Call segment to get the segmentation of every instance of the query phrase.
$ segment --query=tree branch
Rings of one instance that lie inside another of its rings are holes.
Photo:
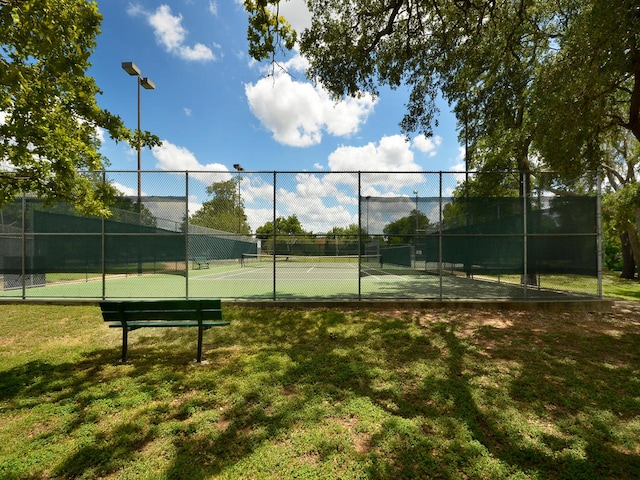
[[[393,4],[391,12],[386,25],[384,29],[378,31],[374,37],[373,41],[368,47],[363,50],[367,55],[371,53],[378,45],[382,38],[394,32],[394,25],[399,12],[405,0],[395,0]]]
[[[616,170],[611,166],[605,163],[601,166],[607,171],[607,176],[612,184],[616,183],[614,184],[614,190],[618,190],[621,185],[625,183],[624,177]]]
[[[629,109],[629,117],[628,128],[640,142],[640,53],[635,52],[633,65],[632,67],[632,71],[634,82],[633,90],[631,94]]]

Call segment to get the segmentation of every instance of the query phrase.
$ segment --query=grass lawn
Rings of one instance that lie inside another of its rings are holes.
[[[603,291],[605,296],[612,298],[617,298],[627,300],[640,301],[640,282],[634,280],[622,279],[619,272],[607,272],[603,274]]]
[[[225,315],[232,325],[205,332],[205,365],[195,365],[196,337],[195,329],[148,329],[131,332],[128,364],[120,364],[120,331],[106,327],[96,306],[0,305],[0,477],[4,480],[53,478],[164,479],[272,479],[387,479],[391,478],[496,479],[640,479],[640,304],[617,308],[611,313],[570,313],[464,310],[341,311],[325,309],[284,309],[225,306]]]

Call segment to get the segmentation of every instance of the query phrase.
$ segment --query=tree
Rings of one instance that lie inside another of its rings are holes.
[[[205,201],[200,209],[195,212],[190,218],[189,223],[213,229],[247,235],[251,233],[251,229],[247,221],[242,200],[239,196],[238,185],[238,180],[234,178],[221,182],[216,182],[206,188],[207,195],[214,196],[209,200]]]
[[[633,279],[640,266],[640,242],[638,238],[638,222],[640,211],[636,174],[640,149],[640,52],[637,40],[640,23],[637,7],[633,2],[594,0],[584,2],[566,1],[572,14],[563,35],[558,41],[558,49],[552,56],[538,84],[540,112],[547,113],[547,121],[541,125],[537,147],[549,164],[558,166],[568,175],[575,175],[584,165],[601,168],[606,177],[609,190],[603,198],[603,215],[605,230],[605,245],[613,245],[619,238],[622,257],[622,278]]]
[[[378,85],[407,86],[410,91],[406,114],[401,124],[405,132],[420,131],[429,135],[437,113],[435,98],[440,91],[454,108],[462,134],[473,139],[493,139],[492,150],[502,150],[502,158],[512,155],[514,160],[524,163],[524,154],[529,147],[545,151],[542,160],[560,167],[583,167],[598,158],[587,154],[586,145],[593,132],[614,125],[629,129],[640,140],[640,56],[637,43],[640,20],[635,3],[622,0],[518,0],[511,2],[452,2],[445,0],[395,0],[374,4],[367,0],[308,0],[313,24],[301,34],[300,51],[310,62],[308,77],[319,81],[335,96],[358,95],[363,91],[377,93]],[[273,50],[273,37],[280,35],[286,45],[295,39],[288,24],[277,13],[280,0],[245,1],[250,16],[249,35],[253,51]],[[566,140],[556,148],[562,155],[554,154],[549,135]],[[265,54],[253,57],[259,60],[269,58]]]
[[[365,229],[360,229],[358,224],[351,224],[346,227],[341,227],[335,226],[330,229],[326,234],[326,238],[331,239],[340,238],[345,240],[356,241],[362,236],[362,238],[366,238],[368,235]]]
[[[558,172],[556,178],[546,178],[547,185],[562,183],[571,187],[571,180],[603,165],[603,141],[615,130],[627,130],[640,140],[640,53],[637,42],[640,20],[635,3],[622,0],[518,0],[511,2],[453,2],[442,0],[395,0],[374,5],[369,1],[310,0],[308,4],[313,17],[311,27],[301,34],[300,50],[310,60],[309,77],[320,82],[335,96],[356,95],[363,91],[377,93],[378,85],[407,86],[410,91],[407,111],[400,125],[406,133],[420,131],[428,135],[437,119],[436,96],[440,91],[453,106],[461,136],[468,146],[467,165],[485,171],[517,170],[521,175],[516,185],[521,196],[533,192],[535,171],[547,168]],[[260,1],[260,8],[278,4],[279,0]],[[511,189],[514,185],[498,183],[500,189]],[[271,35],[280,31],[272,27]]]
[[[640,279],[640,241],[638,237],[637,219],[640,214],[640,185],[637,181],[636,171],[640,162],[640,144],[632,138],[631,133],[613,140],[605,152],[607,160],[605,164],[608,181],[608,191],[604,194],[602,207],[603,215],[603,223],[609,246],[613,243],[612,237],[618,237],[622,262],[621,278],[634,279],[637,270]]]
[[[425,231],[429,224],[429,219],[425,214],[415,209],[411,213],[411,214],[388,224],[383,229],[384,236],[388,236],[388,243],[393,244],[408,244],[413,242],[414,246],[417,242],[417,234],[421,231]]]
[[[285,18],[279,15],[279,2],[275,4],[274,10],[268,8],[268,2],[264,0],[245,0],[244,3],[246,11],[253,12],[249,19],[249,27],[247,33],[249,44],[249,55],[259,61],[270,59],[274,62],[276,54],[284,50],[291,50],[295,45],[297,34]]]
[[[274,231],[274,225],[272,221],[267,222],[262,226],[257,228],[255,233],[257,238],[264,240],[263,245],[263,249],[273,251],[274,241],[274,235],[279,243],[284,243],[288,254],[291,250],[292,246],[302,240],[302,241],[310,239],[314,237],[313,233],[305,231],[296,214],[285,217],[280,216],[276,218],[276,227]]]
[[[342,227],[334,226],[325,235],[326,242],[325,247],[325,253],[339,255],[357,255],[360,250],[359,245],[368,241],[369,236],[365,228],[359,228],[358,224],[350,224],[348,227]]]
[[[0,4],[0,160],[8,171],[0,177],[0,207],[10,202],[22,192],[30,192],[48,203],[65,200],[84,213],[108,215],[108,203],[114,192],[108,184],[93,181],[81,171],[95,172],[103,169],[106,161],[100,154],[97,129],[102,128],[116,141],[127,141],[135,147],[138,138],[143,146],[159,145],[159,138],[146,132],[130,132],[120,118],[97,106],[96,97],[101,92],[93,79],[85,74],[90,65],[89,58],[95,47],[101,19],[96,2],[84,0],[2,0]]]
[[[309,236],[313,233],[305,231],[296,215],[296,214],[285,217],[280,216],[276,218],[276,226],[275,233],[279,236]],[[273,222],[269,221],[262,226],[256,229],[256,238],[266,239],[272,237],[274,234]]]
[[[137,200],[135,201],[130,197],[118,192],[119,194],[110,205],[110,209],[111,213],[110,218],[111,220],[129,223],[139,223],[141,225],[148,227],[157,227],[157,219],[147,207],[143,203],[138,211]]]

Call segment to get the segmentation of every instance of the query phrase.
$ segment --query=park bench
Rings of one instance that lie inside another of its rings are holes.
[[[100,305],[104,321],[110,322],[110,328],[121,328],[123,333],[122,342],[122,361],[126,363],[128,343],[128,332],[139,328],[156,327],[198,327],[197,363],[201,363],[202,353],[202,345],[203,331],[212,327],[230,325],[229,321],[222,321],[221,302],[218,298],[214,300],[168,300],[146,301],[101,301]]]
[[[209,260],[205,257],[194,257],[193,260],[193,267],[194,269],[197,264],[198,268],[198,269],[205,268],[209,269]]]

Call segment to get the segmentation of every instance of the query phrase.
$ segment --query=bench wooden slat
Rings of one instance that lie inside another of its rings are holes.
[[[171,322],[173,321],[134,321],[132,322],[126,322],[126,325],[130,330],[134,328],[155,327],[197,327],[201,325],[196,321],[193,322],[189,321]],[[225,326],[230,325],[230,322],[227,321],[223,322],[202,322],[202,326],[206,328],[208,327]],[[125,324],[123,323],[114,323],[109,325],[110,328],[123,328]]]
[[[147,301],[106,301],[100,302],[103,319],[110,323],[109,327],[123,329],[122,362],[126,361],[128,337],[128,331],[149,327],[198,327],[198,345],[197,362],[201,362],[202,344],[202,334],[203,330],[219,326],[226,326],[231,323],[222,319],[221,299],[205,299],[203,300],[155,300]]]
[[[165,320],[169,321],[173,320],[180,321],[186,321],[201,318],[203,321],[208,320],[217,320],[222,319],[222,315],[221,311],[217,312],[203,312],[201,317],[199,311],[185,311],[163,312],[155,310],[151,311],[127,311],[124,313],[127,321],[134,321],[138,320],[142,321],[147,320]],[[118,312],[106,312],[103,318],[107,321],[118,321],[122,320],[122,314]]]

